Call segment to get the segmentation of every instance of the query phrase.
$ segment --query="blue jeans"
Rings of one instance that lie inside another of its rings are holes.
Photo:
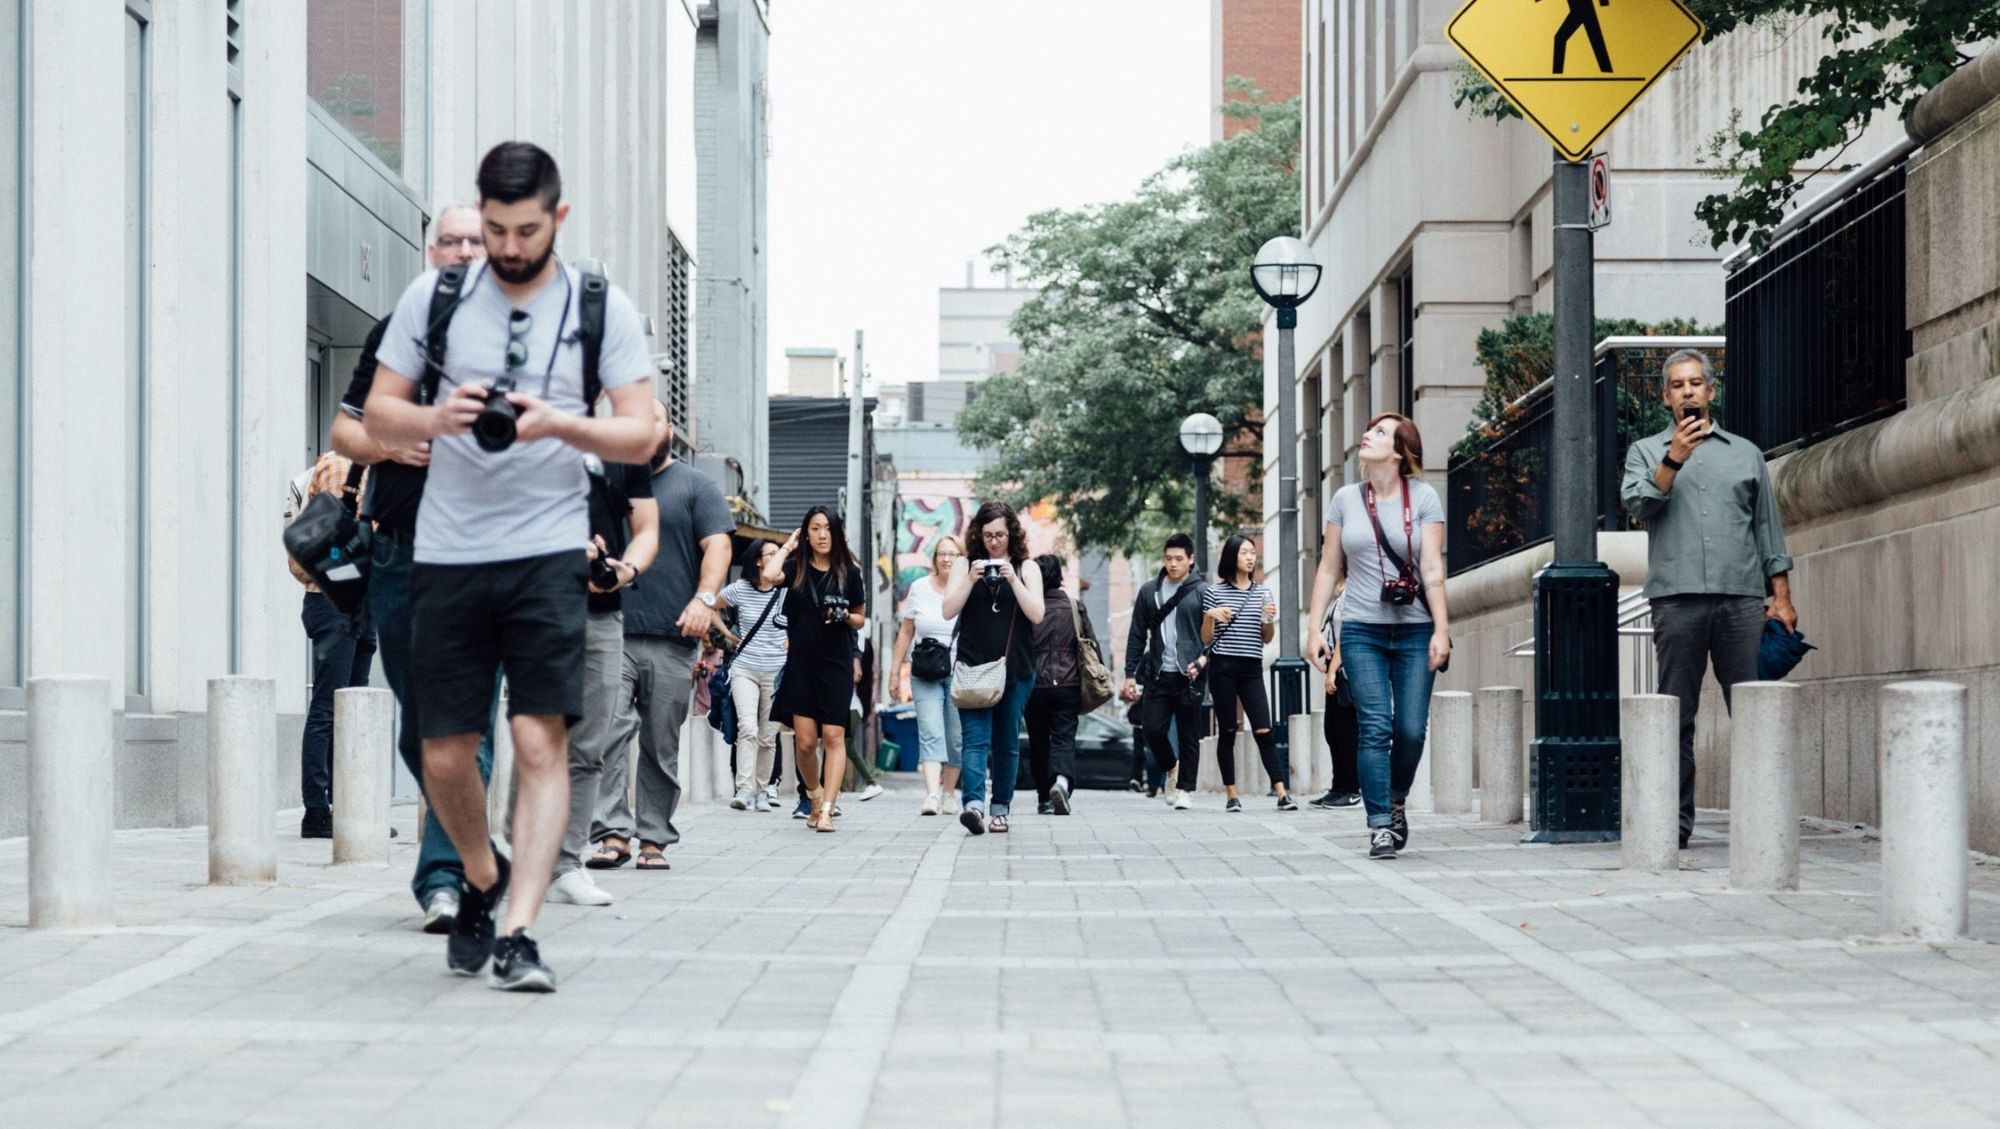
[[[948,681],[934,682],[911,677],[911,686],[916,715],[920,763],[937,763],[959,768],[962,758],[962,725],[958,709],[952,700]]]
[[[1341,660],[1350,683],[1358,719],[1359,741],[1356,759],[1369,828],[1389,827],[1391,803],[1406,798],[1419,767],[1427,729],[1429,701],[1435,676],[1428,668],[1428,649],[1433,630],[1430,624],[1375,624],[1350,622],[1340,625]]]
[[[412,624],[409,593],[412,547],[407,541],[379,534],[374,541],[368,598],[385,676],[401,710],[397,750],[421,788],[423,780],[422,744],[414,697],[410,694]],[[461,892],[464,884],[463,865],[451,841],[433,811],[427,811],[421,834],[418,863],[410,886],[420,906],[439,887]],[[483,782],[490,778],[493,750],[492,730],[499,700],[497,679],[493,704],[476,759]]]
[[[367,686],[377,643],[365,609],[352,616],[340,612],[326,596],[316,591],[305,592],[300,616],[312,646],[313,666],[311,696],[302,737],[301,803],[308,809],[332,807],[332,762],[334,694],[341,689]]]
[[[989,770],[992,775],[992,801],[988,812],[993,815],[1008,815],[1019,772],[1019,734],[1025,706],[1034,686],[1034,679],[1031,674],[1026,680],[1008,683],[999,704],[983,709],[959,708],[963,734],[961,790],[962,801],[967,807],[985,802]]]

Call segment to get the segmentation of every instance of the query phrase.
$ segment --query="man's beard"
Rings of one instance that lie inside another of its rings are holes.
[[[496,277],[504,282],[517,285],[530,282],[540,275],[547,267],[554,254],[552,239],[549,246],[540,257],[532,261],[524,268],[518,271],[506,265],[508,261],[499,257],[489,256],[489,264]]]

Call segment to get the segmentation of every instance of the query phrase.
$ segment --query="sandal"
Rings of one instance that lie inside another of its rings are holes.
[[[661,847],[650,844],[642,844],[635,865],[636,869],[642,871],[669,871],[670,866],[665,858]]]
[[[631,857],[629,849],[629,841],[608,837],[601,841],[598,849],[585,863],[586,867],[592,869],[615,869],[623,866]],[[614,841],[618,842],[620,846],[612,847],[606,845]]]
[[[819,810],[814,819],[809,821],[809,825],[815,832],[824,833],[832,833],[837,830],[833,821],[833,806],[831,800],[820,800],[817,806]]]

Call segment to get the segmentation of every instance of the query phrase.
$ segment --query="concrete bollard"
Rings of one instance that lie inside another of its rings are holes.
[[[1317,712],[1296,714],[1287,720],[1288,727],[1290,770],[1288,788],[1295,797],[1312,798],[1330,786],[1330,771],[1322,769],[1322,761],[1330,766],[1330,755],[1325,745],[1322,715]]]
[[[1621,717],[1621,867],[1659,873],[1679,870],[1679,702],[1671,695],[1647,694],[1625,699]]]
[[[268,678],[229,676],[208,681],[208,763],[209,885],[246,885],[275,883],[277,877],[276,814],[276,722],[274,681]]]
[[[1217,758],[1219,738],[1211,734],[1201,738],[1198,744],[1198,759],[1195,792],[1220,794],[1223,790],[1219,765]],[[1179,770],[1178,766],[1170,776],[1169,787],[1178,787]]]
[[[1801,689],[1796,685],[1776,682],[1745,682],[1734,687],[1730,747],[1729,885],[1739,890],[1768,891],[1796,889],[1799,883],[1800,810],[1796,784]]]
[[[29,927],[38,930],[101,930],[114,926],[110,847],[114,823],[114,733],[110,681],[102,677],[52,676],[29,679],[26,698]]]
[[[1464,691],[1441,691],[1433,694],[1430,713],[1431,781],[1435,811],[1448,815],[1471,814],[1474,810],[1473,749],[1473,696]]]
[[[1523,692],[1517,687],[1487,687],[1477,691],[1474,699],[1480,818],[1483,823],[1512,824],[1523,822],[1525,793],[1525,752],[1522,741]]]
[[[390,691],[370,688],[345,688],[334,692],[332,862],[386,865],[390,862],[389,799],[394,751],[394,701]]]
[[[1968,935],[1969,780],[1965,744],[1967,694],[1965,686],[1934,680],[1884,685],[1878,698],[1883,902],[1883,920],[1885,933],[1930,942],[1946,942]]]

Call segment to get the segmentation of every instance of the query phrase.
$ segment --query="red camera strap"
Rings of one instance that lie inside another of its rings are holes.
[[[1390,559],[1395,559],[1400,577],[1410,575],[1411,567],[1405,559],[1399,558],[1386,546],[1377,509],[1375,492],[1371,483],[1364,483],[1364,498],[1376,537],[1380,559],[1380,568],[1385,586],[1389,582],[1387,566]],[[1408,479],[1403,477],[1401,484],[1402,492],[1403,521],[1406,539],[1406,553],[1414,559],[1413,532],[1413,516],[1410,503]]]

